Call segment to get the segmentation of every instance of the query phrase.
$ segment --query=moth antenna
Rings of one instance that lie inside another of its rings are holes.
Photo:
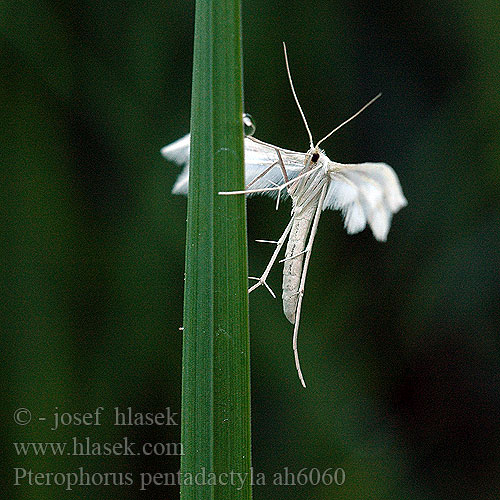
[[[383,94],[379,93],[359,110],[357,112],[334,129],[324,137],[316,144],[316,148],[324,141],[328,138],[334,133],[338,130],[356,117],[379,98],[379,97]]]
[[[304,123],[309,137],[311,150],[314,146],[313,138],[304,113],[302,109],[297,96],[295,90],[292,79],[287,55],[287,51],[285,42],[283,42],[285,61],[287,72],[293,96],[297,105]]]

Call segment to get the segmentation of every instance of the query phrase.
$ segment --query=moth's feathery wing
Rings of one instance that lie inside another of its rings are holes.
[[[251,137],[246,137],[244,141],[245,149],[245,180],[246,184],[250,183],[270,166],[275,164],[272,169],[252,184],[251,189],[258,189],[272,187],[283,182],[283,176],[278,161],[277,148],[271,145]],[[187,194],[188,188],[190,145],[190,133],[180,139],[162,148],[161,153],[166,159],[185,166],[175,183],[172,190],[173,194]],[[305,154],[279,148],[289,179],[296,177],[304,165]],[[264,194],[276,195],[276,191],[269,191]]]
[[[173,187],[172,193],[177,194],[187,194],[188,190],[188,177],[189,169],[190,147],[190,134],[186,134],[186,135],[161,149],[162,156],[168,160],[181,165],[185,165],[181,173],[178,177]]]
[[[273,187],[284,182],[283,174],[279,164],[279,158],[276,150],[279,149],[288,178],[290,180],[296,177],[303,168],[305,163],[305,154],[277,147],[254,138],[255,137],[246,137],[244,142],[245,146],[245,181],[247,185],[251,183],[250,189],[259,189]],[[274,167],[253,183],[252,182],[274,163]],[[268,191],[262,194],[266,194],[273,196],[277,196],[277,191]]]
[[[385,241],[391,224],[392,215],[406,205],[407,201],[403,194],[398,178],[394,171],[389,165],[382,163],[342,164],[334,162],[330,162],[329,167],[331,182],[322,208],[340,209],[343,213],[345,226],[348,233],[352,234],[362,231],[368,223],[376,240]]]

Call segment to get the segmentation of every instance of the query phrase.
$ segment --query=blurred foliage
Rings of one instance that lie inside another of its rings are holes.
[[[251,298],[254,470],[265,473],[269,484],[254,488],[254,498],[416,499],[463,498],[482,500],[500,497],[499,458],[499,288],[500,29],[500,6],[496,0],[423,2],[365,1],[265,2],[245,2],[243,33],[246,110],[256,119],[258,139],[303,151],[308,142],[286,81],[281,42],[286,40],[297,91],[315,137],[320,137],[380,91],[383,99],[324,144],[328,155],[339,162],[386,161],[397,170],[410,205],[395,217],[387,244],[378,244],[369,233],[346,236],[338,213],[325,213],[321,221],[307,285],[300,341],[303,367],[310,386],[303,391],[296,377],[291,348],[291,327],[281,313],[281,304],[259,290]],[[76,435],[102,441],[179,441],[179,427],[69,427],[55,431],[39,422],[22,427],[11,421],[15,408],[28,407],[37,419],[58,409],[73,412],[120,406],[148,412],[179,408],[183,270],[186,200],[169,194],[178,170],[161,159],[158,149],[188,131],[191,81],[193,2],[129,2],[123,3],[87,2],[2,2],[0,9],[0,39],[3,178],[1,196],[3,281],[2,389],[4,414],[1,438],[7,459],[3,472],[8,498],[176,498],[176,487],[92,487],[68,492],[56,487],[14,486],[13,466],[42,471],[72,470],[83,465],[88,471],[176,472],[179,457],[16,457],[12,441],[64,441]],[[343,486],[272,487],[272,476],[285,469],[344,467],[347,478]],[[288,220],[288,205],[275,212],[272,199],[249,199],[249,240],[277,237]],[[251,275],[264,268],[270,253],[268,246],[249,243]],[[270,283],[279,289],[280,275],[275,270]]]

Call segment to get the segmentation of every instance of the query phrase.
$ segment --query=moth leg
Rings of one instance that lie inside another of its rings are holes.
[[[254,137],[247,137],[254,142],[274,149],[278,157],[278,162],[276,163],[279,163],[283,174],[284,182],[287,183],[289,182],[288,176],[285,168],[283,158],[282,160],[281,150],[277,147],[266,143]],[[269,168],[273,168],[271,167],[277,164],[275,163]],[[263,175],[265,174],[260,174]],[[253,180],[252,183],[254,182]]]
[[[279,209],[280,195],[282,193],[278,193],[278,194],[276,198],[276,203],[275,210],[277,210]],[[270,183],[277,187],[280,186],[272,181],[270,181]]]
[[[272,240],[263,240],[259,239],[254,241],[257,241],[255,242],[265,243],[278,244],[278,241]]]
[[[292,186],[288,188],[289,179],[284,164],[280,150],[277,147],[275,150],[279,159],[278,162],[280,166],[282,173],[284,183],[287,187],[287,191],[289,195],[292,188]],[[276,202],[276,211],[279,208],[280,196],[281,193],[278,193],[277,199]]]
[[[293,336],[293,348],[295,363],[298,375],[303,387],[307,387],[301,369],[298,351],[298,334],[302,304],[308,267],[310,259],[311,252],[319,221],[324,201],[328,187],[326,183],[322,190],[314,218],[306,249],[304,251],[306,254],[303,267],[298,294],[299,295],[296,312]]]
[[[287,183],[289,182],[288,176],[285,168],[283,160],[281,155],[281,151],[277,148],[276,147],[276,152],[278,156],[279,159],[278,162],[281,168],[283,177],[284,178],[284,182]]]
[[[265,175],[275,166],[280,162],[277,161],[275,162],[252,180],[245,188],[246,190]]]
[[[253,179],[250,183],[246,185],[245,189],[248,189],[259,180],[264,176],[277,165],[279,165],[282,172],[283,178],[285,183],[288,183],[289,181],[288,177],[280,151],[278,148],[275,148],[278,158],[278,160],[271,165]]]
[[[296,258],[303,254],[308,252],[308,249],[306,249],[296,254],[289,257],[286,257],[280,260],[279,263],[282,263]]]
[[[249,288],[248,293],[252,292],[254,290],[263,284],[270,292],[275,299],[275,295],[267,284],[266,279],[269,274],[288,235],[292,228],[293,218],[287,226],[285,230],[280,238],[276,243],[276,248],[264,272],[260,278],[251,278],[257,280],[256,284]]]
[[[272,297],[276,299],[276,295],[275,294],[271,288],[267,283],[266,281],[261,281],[261,278],[253,277],[249,276],[248,279],[256,280],[260,282],[257,284],[248,291],[250,294],[250,290],[251,291],[262,284],[265,286],[271,295]]]
[[[290,185],[296,183],[300,179],[310,175],[318,170],[318,169],[323,168],[321,164],[306,172],[300,174],[295,178],[278,186],[274,187],[263,188],[255,189],[249,189],[233,191],[221,191],[217,194],[222,195],[234,195],[241,194],[262,193],[267,192],[278,191],[278,196],[282,190],[286,188]]]

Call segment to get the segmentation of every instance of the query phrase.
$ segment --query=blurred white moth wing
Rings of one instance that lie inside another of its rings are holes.
[[[252,137],[245,137],[244,141],[245,151],[245,179],[246,185],[251,184],[251,189],[259,189],[273,187],[284,182],[282,170],[279,163],[279,157],[277,151],[279,149],[289,180],[295,178],[304,165],[305,154],[276,147],[258,140]],[[190,145],[190,133],[183,137],[161,149],[162,156],[168,160],[184,166],[172,189],[172,194],[188,194]],[[276,191],[269,191],[264,193],[276,197]]]
[[[322,208],[340,209],[343,213],[345,226],[348,233],[352,234],[362,231],[368,223],[376,240],[385,241],[391,224],[392,215],[407,204],[397,176],[394,171],[389,165],[382,163],[342,164],[334,162],[329,163],[329,173],[331,182]]]
[[[186,135],[161,149],[162,156],[168,160],[181,165],[185,165],[181,173],[178,177],[172,189],[173,194],[187,194],[188,190],[189,158],[190,158],[190,134],[186,134]]]

